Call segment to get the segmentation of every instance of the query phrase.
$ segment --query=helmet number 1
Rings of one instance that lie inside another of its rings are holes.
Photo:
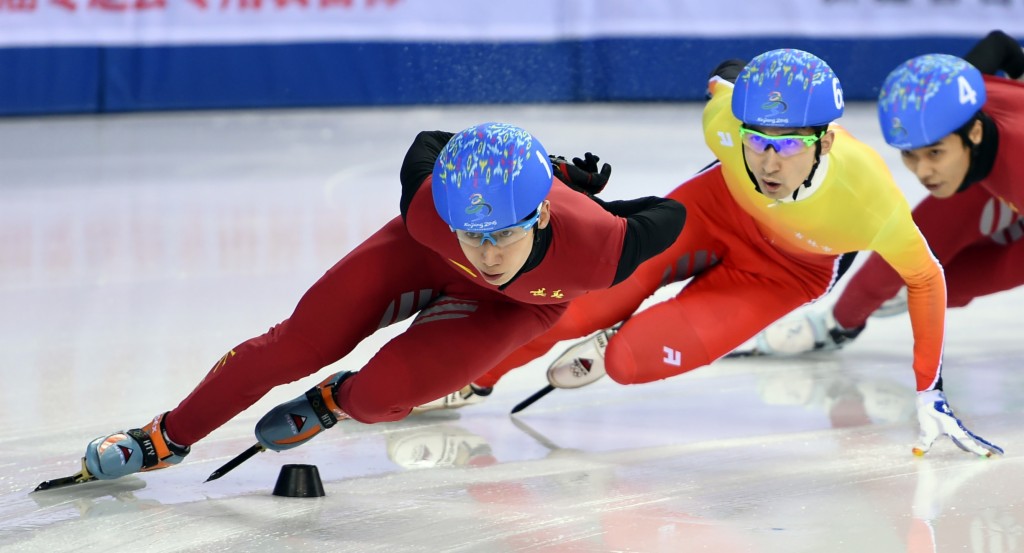
[[[842,90],[838,78],[833,78],[832,85],[834,98],[834,102],[837,109],[843,109],[844,107],[843,91]]]
[[[966,78],[962,74],[957,78],[959,93],[959,100],[960,104],[977,104],[977,92],[972,87]]]

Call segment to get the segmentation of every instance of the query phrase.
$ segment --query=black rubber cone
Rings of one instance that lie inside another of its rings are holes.
[[[288,497],[324,497],[325,493],[317,467],[313,465],[289,464],[282,467],[272,495]]]

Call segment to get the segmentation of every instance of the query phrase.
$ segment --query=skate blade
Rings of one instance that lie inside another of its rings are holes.
[[[722,357],[724,359],[749,358],[750,357],[763,357],[768,355],[754,349],[749,350],[736,350],[731,352],[727,354]]]
[[[97,480],[86,468],[84,458],[82,458],[82,469],[77,473],[70,476],[44,481],[37,486],[33,491],[34,492],[50,490],[69,486]]]

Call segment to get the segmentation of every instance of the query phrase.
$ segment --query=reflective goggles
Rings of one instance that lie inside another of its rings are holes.
[[[773,148],[780,157],[789,157],[800,153],[814,145],[821,138],[821,134],[809,135],[769,135],[744,127],[740,127],[741,141],[755,152],[760,153],[767,151],[769,147]]]
[[[527,219],[509,227],[489,232],[479,232],[459,230],[455,231],[457,237],[460,242],[470,247],[482,247],[486,241],[497,247],[504,248],[522,240],[528,235],[529,231],[538,221],[541,213],[540,204],[534,214]]]

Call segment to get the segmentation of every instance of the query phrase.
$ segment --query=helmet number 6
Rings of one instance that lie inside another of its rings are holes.
[[[834,102],[837,109],[843,109],[844,107],[843,91],[842,90],[838,78],[833,78],[832,83],[833,92],[834,98]]]

